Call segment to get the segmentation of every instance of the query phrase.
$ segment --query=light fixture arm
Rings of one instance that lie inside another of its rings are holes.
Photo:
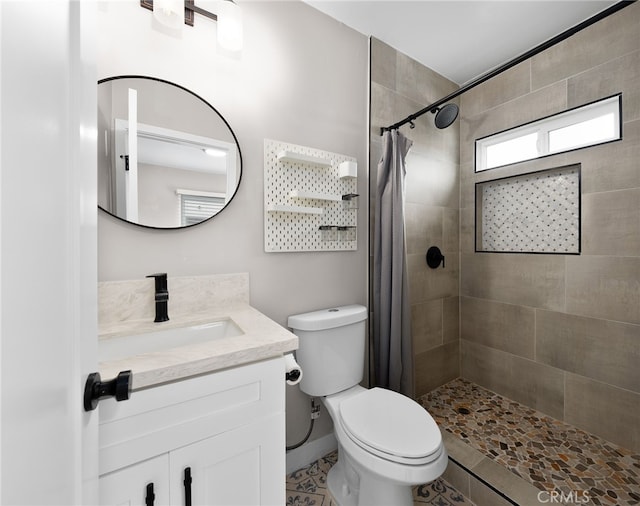
[[[193,0],[191,0],[191,4],[187,1],[185,1],[185,10],[191,10],[196,13],[200,14],[206,17],[215,21],[218,19],[217,15],[194,5]]]
[[[217,14],[212,13],[195,5],[194,0],[155,0],[157,10],[154,10],[154,0],[140,0],[141,7],[151,10],[159,23],[173,30],[182,30],[182,10],[184,6],[184,24],[194,27],[195,12],[217,22],[217,38],[219,46],[230,51],[241,51],[243,44],[242,14],[239,6],[232,0],[225,0],[219,4],[219,10]]]

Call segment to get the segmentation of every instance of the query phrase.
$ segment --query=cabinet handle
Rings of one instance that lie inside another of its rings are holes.
[[[184,471],[184,481],[183,481],[185,492],[185,506],[191,506],[192,502],[191,493],[191,485],[192,481],[191,472],[191,467],[186,467]]]
[[[151,483],[147,484],[146,488],[145,505],[148,506],[154,506],[155,495],[154,492],[154,485],[152,481]]]

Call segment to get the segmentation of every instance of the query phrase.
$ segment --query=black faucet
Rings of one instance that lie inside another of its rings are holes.
[[[151,277],[155,278],[155,296],[156,314],[154,322],[163,322],[169,320],[168,311],[168,303],[169,295],[167,283],[167,273],[159,273],[150,275],[145,277],[151,278]]]

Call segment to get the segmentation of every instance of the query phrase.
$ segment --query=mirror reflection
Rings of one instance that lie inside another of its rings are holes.
[[[222,210],[233,198],[241,179],[241,154],[235,135],[223,117],[208,103],[187,89],[163,80],[141,76],[121,76],[98,81],[98,204],[101,209],[121,219],[138,225],[155,228],[179,228],[193,225],[209,219]]]

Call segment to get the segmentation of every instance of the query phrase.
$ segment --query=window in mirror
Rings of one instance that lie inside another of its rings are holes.
[[[180,221],[183,226],[188,226],[202,221],[210,216],[217,214],[225,205],[225,194],[220,194],[200,192],[196,194],[187,190],[177,190],[180,202]]]
[[[475,145],[476,158],[474,171],[478,172],[532,159],[622,139],[621,114],[621,93],[614,96],[502,132],[476,140]]]

